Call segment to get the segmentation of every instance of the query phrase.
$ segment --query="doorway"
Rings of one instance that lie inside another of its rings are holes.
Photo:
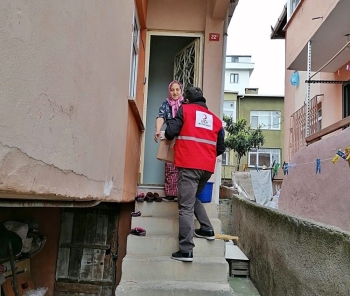
[[[147,79],[146,92],[147,95],[145,107],[146,128],[143,141],[143,152],[141,164],[141,181],[142,185],[154,185],[163,186],[164,182],[164,163],[156,159],[158,144],[154,142],[155,123],[161,103],[167,98],[168,92],[168,86],[171,81],[175,79],[180,81],[185,87],[194,85],[201,87],[201,78],[202,34],[182,34],[178,36],[167,36],[151,33],[148,40],[149,48],[148,75]]]

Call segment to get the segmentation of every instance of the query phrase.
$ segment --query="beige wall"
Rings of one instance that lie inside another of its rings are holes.
[[[0,173],[1,177],[0,190],[16,193],[33,193],[47,196],[51,194],[60,195],[60,198],[73,197],[78,199],[82,197],[120,199],[123,186],[124,159],[125,151],[128,105],[127,101],[130,65],[131,34],[130,29],[134,5],[132,1],[76,1],[56,2],[15,0],[1,2],[0,41],[2,45],[0,83]]]

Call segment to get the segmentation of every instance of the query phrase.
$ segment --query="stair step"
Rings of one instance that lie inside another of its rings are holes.
[[[151,279],[155,279],[159,282],[166,281],[171,281],[175,279],[179,281],[183,281],[190,280],[194,282],[211,282],[224,283],[228,281],[229,266],[226,260],[222,257],[199,257],[194,255],[193,262],[183,262],[171,259],[170,256],[163,256],[153,257],[131,255],[127,254],[123,259],[122,268],[122,281],[132,281],[136,282],[141,281],[147,281]]]
[[[116,290],[116,296],[176,296],[180,295],[185,296],[233,296],[234,294],[228,283],[216,283],[184,281],[165,281],[161,282],[157,281],[137,282],[128,282],[122,281],[119,285]]]
[[[177,202],[135,202],[135,211],[140,211],[145,218],[145,216],[154,217],[178,217],[178,206]],[[218,218],[218,204],[214,203],[203,203],[206,210],[207,214],[209,218]]]
[[[132,255],[157,256],[170,256],[173,252],[178,251],[178,238],[173,236],[165,235],[147,235],[143,237],[133,235],[129,235],[127,241],[127,254]],[[225,242],[222,240],[207,241],[209,240],[194,237],[194,241],[195,245],[194,252],[195,256],[206,257],[224,257],[225,253]]]
[[[145,217],[141,216],[142,217],[133,217],[131,225],[132,228],[137,227],[143,227],[146,231],[146,235],[152,235],[163,234],[172,235],[176,237],[178,236],[179,225],[178,218]],[[221,221],[217,218],[210,219],[213,228],[215,233],[221,233]],[[199,223],[195,218],[195,229],[199,227]]]

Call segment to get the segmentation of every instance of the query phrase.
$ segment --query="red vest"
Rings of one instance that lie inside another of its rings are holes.
[[[197,104],[182,104],[183,112],[183,117],[184,123],[174,146],[175,156],[174,164],[178,167],[205,170],[214,173],[216,161],[216,147],[218,135],[222,128],[222,122],[217,116],[204,107]]]

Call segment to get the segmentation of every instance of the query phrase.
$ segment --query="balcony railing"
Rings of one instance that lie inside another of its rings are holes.
[[[349,116],[331,125],[312,134],[305,139],[307,145],[311,144],[319,140],[324,136],[336,131],[345,127],[348,127],[350,124],[350,116]]]
[[[298,150],[307,145],[305,137],[306,117],[306,105],[304,104],[301,108],[291,115],[290,124],[289,154],[289,159],[293,159],[292,158]],[[318,104],[318,97],[322,96],[324,95],[317,95],[310,100],[309,121],[309,131],[311,135],[319,131],[320,127],[320,121],[319,112],[321,108]]]

